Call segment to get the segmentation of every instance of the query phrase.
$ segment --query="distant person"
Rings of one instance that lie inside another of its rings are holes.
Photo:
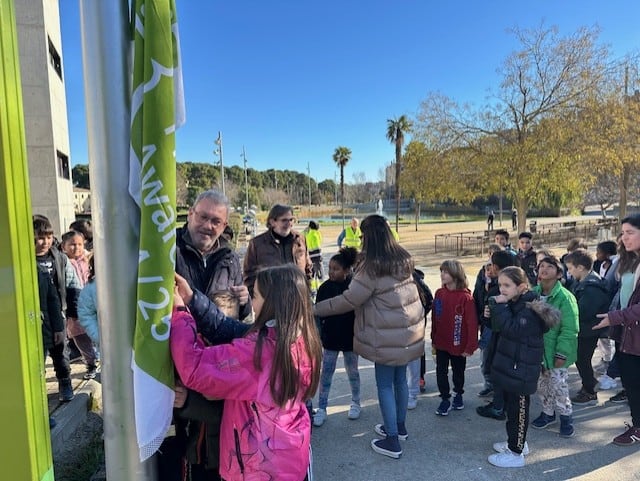
[[[227,480],[256,479],[287,481],[299,481],[304,479],[310,465],[311,424],[305,403],[316,391],[320,379],[321,345],[313,317],[306,276],[291,263],[261,270],[256,274],[253,284],[255,323],[243,338],[234,340],[227,344],[208,346],[196,333],[196,321],[186,306],[189,302],[188,295],[181,289],[188,284],[178,285],[174,294],[174,311],[171,323],[171,354],[181,380],[186,387],[201,393],[208,398],[224,399],[220,439],[220,477]],[[217,330],[215,325],[203,326],[199,323],[198,330]]]
[[[38,267],[37,269],[40,309],[40,318],[42,334],[43,350],[45,357],[48,355],[52,358],[55,375],[58,380],[69,379],[71,370],[68,357],[66,356],[64,347],[65,331],[64,319],[58,295],[55,286],[51,277],[45,269]],[[50,416],[49,419],[50,429],[54,428],[57,424],[54,418]],[[73,390],[69,396],[73,396]]]
[[[573,280],[570,289],[576,298],[578,304],[579,318],[579,327],[576,366],[582,382],[582,386],[579,392],[571,399],[572,403],[578,405],[597,404],[598,400],[596,389],[597,382],[592,365],[592,359],[599,338],[608,337],[608,329],[593,330],[593,326],[600,322],[597,314],[607,313],[612,297],[606,282],[597,273],[592,270],[593,259],[587,251],[579,248],[569,253],[564,257],[565,263]]]
[[[431,339],[436,352],[436,380],[441,399],[440,404],[436,411],[436,415],[447,416],[451,409],[460,410],[464,408],[463,398],[465,377],[466,359],[472,355],[478,346],[478,320],[474,304],[474,299],[468,287],[468,281],[462,265],[458,260],[445,260],[440,267],[440,275],[443,286],[435,292],[432,310]],[[452,403],[448,376],[449,364],[451,364],[453,387],[455,394]]]
[[[534,286],[538,283],[536,270],[537,266],[536,253],[532,245],[532,239],[533,235],[529,232],[520,232],[518,239],[518,257],[520,265],[527,274],[528,279],[532,286]]]
[[[542,413],[530,423],[534,428],[543,429],[558,422],[558,414],[560,419],[560,429],[559,436],[571,438],[574,434],[572,401],[569,396],[568,377],[568,368],[575,362],[577,355],[577,337],[579,329],[579,315],[577,302],[573,294],[563,287],[560,281],[562,277],[562,265],[556,257],[546,257],[538,264],[538,272],[539,284],[533,288],[533,292],[541,296],[543,300],[560,311],[560,323],[544,334],[544,347],[543,370],[538,382],[538,392],[542,405]]]
[[[504,250],[508,252],[514,256],[517,256],[517,252],[514,250],[509,242],[509,238],[510,236],[508,231],[504,229],[499,229],[495,231],[494,238],[494,242],[500,245]]]
[[[513,207],[511,215],[512,225],[512,230],[516,231],[518,227],[518,216],[517,209]]]
[[[303,231],[305,236],[306,244],[310,259],[312,263],[312,273],[311,288],[313,292],[317,292],[318,288],[322,281],[323,277],[322,252],[322,244],[323,240],[319,224],[315,221],[311,219],[307,228]]]
[[[318,396],[319,400],[318,409],[313,418],[314,426],[322,426],[327,418],[327,410],[330,389],[339,353],[343,353],[344,366],[346,371],[351,389],[351,402],[347,417],[351,420],[359,419],[361,413],[360,394],[360,377],[358,369],[358,354],[353,351],[354,322],[355,316],[354,311],[348,311],[344,313],[320,317],[320,331],[323,348],[322,369]],[[329,279],[323,283],[317,291],[316,303],[342,294],[348,287],[351,281],[352,273],[352,267],[355,263],[358,254],[356,249],[352,247],[345,247],[332,257],[329,263]]]
[[[498,453],[488,456],[489,463],[498,467],[511,468],[523,467],[525,463],[525,456],[529,454],[527,439],[530,405],[530,395],[536,391],[536,386],[540,373],[544,350],[543,334],[559,321],[557,310],[539,300],[537,295],[529,291],[529,284],[526,274],[521,268],[513,266],[502,270],[499,276],[500,294],[492,298],[490,312],[494,327],[501,332],[491,368],[493,380],[503,388],[505,401],[507,441],[493,443],[493,449]]]
[[[72,222],[69,226],[69,230],[79,232],[84,236],[85,246],[85,250],[90,254],[93,250],[93,238],[92,225],[90,221],[82,219]]]
[[[359,222],[357,218],[353,217],[350,222],[350,226],[345,227],[341,232],[338,237],[337,241],[338,249],[344,246],[349,247],[353,247],[360,250],[361,242],[361,237],[362,233],[359,227]]]
[[[379,215],[383,216],[383,202],[381,198],[377,200],[377,208],[376,213]]]
[[[494,226],[494,212],[495,211],[491,210],[488,215],[487,222],[487,229],[488,231],[492,231]]]
[[[34,215],[33,222],[36,263],[37,267],[47,272],[51,277],[55,286],[61,308],[62,315],[77,317],[77,299],[81,288],[80,283],[73,268],[65,255],[58,248],[53,246],[53,228],[48,218],[40,215]],[[62,368],[55,372],[58,380],[59,400],[63,402],[71,401],[74,397],[71,381],[67,370]],[[53,350],[60,366],[69,362],[68,353],[65,348],[65,337],[63,333],[62,344],[54,342]],[[64,359],[60,359],[59,349],[65,350]],[[54,339],[58,340],[59,336]]]
[[[244,283],[253,295],[253,286],[257,272],[262,268],[286,264],[295,264],[310,280],[312,276],[312,265],[307,248],[304,235],[294,230],[293,227],[295,220],[292,207],[275,203],[269,212],[267,219],[268,230],[250,240],[244,259]]]
[[[61,242],[61,246],[74,270],[82,288],[88,283],[90,271],[89,264],[85,251],[85,239],[82,233],[74,231],[70,231],[62,235]],[[83,378],[88,380],[96,378],[98,355],[92,341],[83,328],[79,321],[77,315],[67,317],[67,336],[72,339],[81,354],[86,366],[86,371]]]
[[[373,428],[380,438],[372,440],[371,447],[377,453],[394,458],[400,458],[403,452],[399,440],[407,440],[408,432],[405,424],[408,396],[408,389],[406,376],[407,364],[411,361],[419,358],[424,351],[424,312],[413,276],[414,264],[408,251],[398,244],[382,216],[370,215],[364,219],[361,226],[363,239],[362,254],[348,289],[340,295],[317,303],[314,312],[320,316],[337,315],[351,310],[355,311],[354,335],[354,352],[374,363],[378,400],[384,424],[378,424]]]

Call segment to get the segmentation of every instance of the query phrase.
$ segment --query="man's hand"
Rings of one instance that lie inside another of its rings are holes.
[[[239,286],[230,286],[230,290],[238,299],[240,305],[244,305],[248,303],[249,297],[249,293],[248,289],[244,284]]]
[[[65,339],[64,332],[65,331],[58,331],[60,332],[55,332],[53,333],[53,337],[54,345],[58,345],[64,342],[64,337]]]

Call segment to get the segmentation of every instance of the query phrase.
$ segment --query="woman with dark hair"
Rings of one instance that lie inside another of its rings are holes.
[[[618,360],[622,383],[625,389],[632,418],[632,425],[627,425],[628,430],[613,439],[613,443],[622,446],[629,446],[640,442],[640,215],[636,214],[622,219],[621,224],[621,245],[619,250],[618,275],[620,282],[620,309],[596,316],[602,318],[599,324],[593,326],[594,331],[611,325],[610,335],[617,343],[616,359]]]
[[[375,374],[380,408],[384,424],[377,424],[374,429],[381,439],[374,439],[371,443],[372,450],[395,459],[403,455],[399,440],[407,440],[408,434],[405,424],[408,396],[406,369],[409,362],[420,357],[424,351],[424,327],[423,308],[413,276],[414,264],[410,254],[398,244],[384,218],[378,215],[370,215],[363,220],[360,227],[362,234],[362,248],[352,280],[347,290],[340,295],[317,303],[315,307],[315,314],[323,317],[355,310],[353,349],[358,355],[375,363]]]
[[[310,280],[312,271],[312,264],[308,253],[304,236],[293,229],[295,220],[292,207],[276,203],[271,209],[267,218],[267,231],[250,240],[244,259],[244,283],[252,294],[257,271],[262,268],[291,263],[297,265]]]

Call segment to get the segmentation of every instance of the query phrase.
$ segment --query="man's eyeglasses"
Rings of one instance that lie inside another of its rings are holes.
[[[226,221],[217,217],[210,217],[206,215],[194,211],[195,216],[199,224],[205,224],[209,223],[215,227],[219,227],[226,224]]]
[[[295,221],[295,219],[293,218],[281,218],[276,220],[279,222],[284,223],[294,223]]]

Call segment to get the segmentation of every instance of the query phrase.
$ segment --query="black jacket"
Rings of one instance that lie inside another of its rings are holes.
[[[613,295],[609,290],[609,284],[596,273],[592,271],[585,278],[578,282],[574,280],[571,287],[571,291],[575,296],[578,304],[579,314],[579,330],[578,337],[599,337],[604,338],[608,337],[608,328],[593,330],[592,327],[602,321],[595,315],[608,312]]]
[[[538,299],[537,295],[531,292],[527,292],[518,298],[516,302],[504,304],[492,304],[491,308],[493,324],[501,330],[491,368],[491,377],[494,382],[508,392],[520,395],[530,395],[536,392],[543,359],[544,345],[543,335],[552,326],[560,322],[560,313],[557,309]]]
[[[58,294],[52,278],[46,270],[39,268],[37,270],[40,306],[40,310],[42,325],[43,344],[45,353],[54,346],[54,332],[64,332],[64,319]]]
[[[331,316],[320,317],[320,331],[323,348],[334,351],[353,351],[353,346],[354,326],[355,314],[353,310],[345,313]],[[349,287],[350,279],[348,279],[344,282],[337,282],[329,280],[325,281],[319,288],[316,298],[317,302],[340,295]]]
[[[219,291],[229,290],[230,286],[238,286],[243,285],[242,269],[239,258],[223,237],[219,238],[219,248],[204,258],[192,244],[186,226],[177,229],[176,236],[176,272],[187,280],[191,287],[198,290],[206,295]],[[240,319],[246,318],[252,312],[251,299],[246,304],[240,306]]]

